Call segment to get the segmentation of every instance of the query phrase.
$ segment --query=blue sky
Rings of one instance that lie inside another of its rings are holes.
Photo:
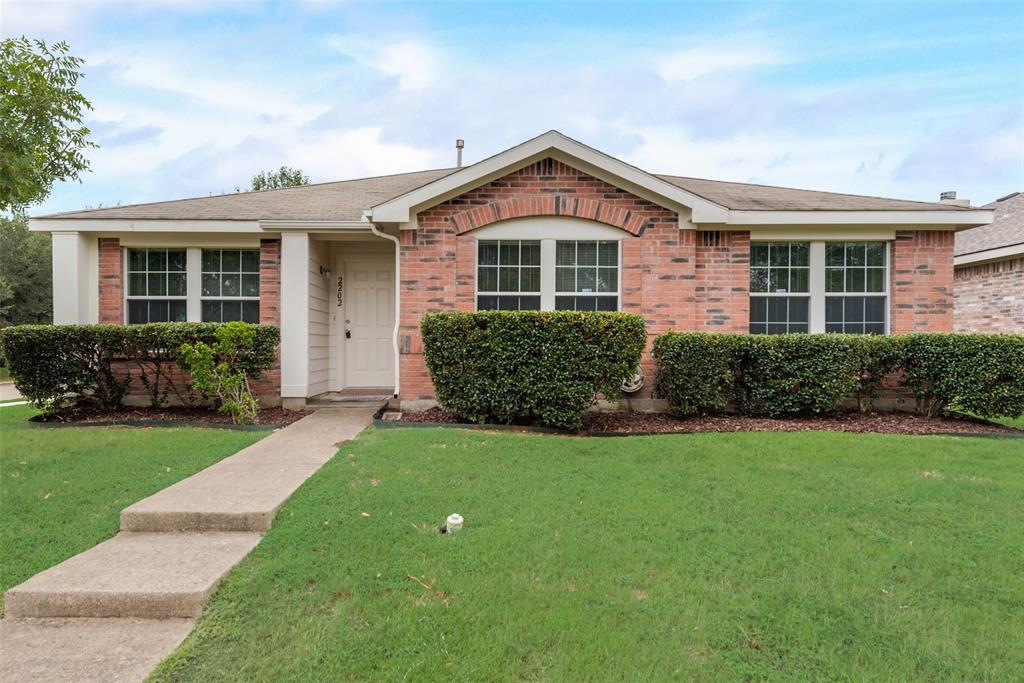
[[[65,41],[88,62],[82,88],[95,107],[88,121],[101,148],[90,152],[92,168],[81,183],[61,183],[34,213],[221,193],[246,185],[253,174],[283,164],[302,168],[317,182],[453,165],[455,137],[466,138],[466,162],[478,160],[552,128],[653,172],[930,200],[946,189],[980,204],[1024,187],[1024,2],[611,3],[565,3],[173,2],[53,2],[0,0],[2,33]]]

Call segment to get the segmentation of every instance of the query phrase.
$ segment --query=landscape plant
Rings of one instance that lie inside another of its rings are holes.
[[[211,344],[201,341],[183,344],[180,349],[180,361],[183,367],[191,376],[190,384],[205,397],[213,399],[219,412],[231,415],[233,422],[237,424],[253,424],[258,421],[259,401],[251,392],[248,376],[239,359],[254,348],[255,332],[251,326],[241,322],[229,322],[217,328],[214,334],[216,341]]]

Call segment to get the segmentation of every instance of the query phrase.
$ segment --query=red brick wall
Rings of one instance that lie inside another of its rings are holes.
[[[260,324],[280,326],[281,251],[281,239],[265,239],[260,241]],[[261,396],[262,402],[266,405],[271,397],[280,400],[280,347],[279,345],[275,366],[252,384],[253,391]]]
[[[913,332],[953,332],[953,294],[954,284],[953,261],[954,231],[897,231],[895,240],[892,245],[891,274],[890,332],[894,334],[901,334]]]
[[[98,270],[99,280],[98,284],[99,324],[125,324],[124,297],[124,259],[118,238],[98,238],[99,261]]]
[[[701,232],[696,235],[696,282],[695,331],[747,333],[749,329],[749,281],[750,235],[748,231],[733,232],[723,231],[719,232]]]
[[[954,287],[954,312],[955,328],[957,332],[1008,333],[1024,333],[1024,257],[976,265],[956,267]]]

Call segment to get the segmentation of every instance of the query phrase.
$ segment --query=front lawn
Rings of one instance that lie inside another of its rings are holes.
[[[365,432],[305,484],[285,506],[265,539],[224,583],[191,636],[153,675],[156,680],[691,680],[1020,680],[1024,667],[1024,630],[1014,627],[1024,610],[1024,441],[965,437],[916,437],[820,433],[750,433],[620,438],[576,438],[438,429],[408,429]],[[463,514],[467,527],[454,535],[436,532],[446,514]]]
[[[119,512],[125,507],[199,471],[261,438],[266,433],[192,428],[39,428],[25,422],[35,411],[30,406],[0,407],[0,592],[114,535],[119,527]]]

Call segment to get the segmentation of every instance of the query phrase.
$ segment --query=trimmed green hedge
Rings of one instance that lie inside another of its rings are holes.
[[[421,330],[426,361],[440,405],[473,422],[513,423],[527,418],[543,425],[573,429],[581,427],[583,414],[595,401],[596,395],[619,396],[621,384],[635,373],[648,338],[643,317],[625,313],[488,311],[484,312],[451,312],[428,314],[421,319]]]
[[[670,332],[655,339],[653,353],[657,365],[655,388],[657,395],[668,400],[673,409],[684,415],[721,413],[729,406],[744,414],[777,416],[822,413],[838,410],[847,398],[856,398],[860,410],[870,410],[886,377],[902,378],[902,385],[915,393],[919,411],[933,416],[949,408],[986,417],[1024,415],[1024,335],[916,334],[901,336],[873,336],[829,334],[761,336]]]
[[[137,365],[141,382],[149,394],[153,406],[165,405],[172,392],[185,402],[192,400],[188,388],[179,386],[182,377],[178,355],[183,344],[200,342],[213,343],[218,323],[155,323],[143,325],[27,325],[0,329],[0,344],[18,390],[38,407],[48,409],[55,405],[82,402],[105,408],[114,408],[120,405],[129,388],[131,379],[118,365],[123,361]],[[274,326],[254,325],[256,343],[252,349],[239,358],[239,366],[249,377],[257,377],[275,364],[280,331]]]

